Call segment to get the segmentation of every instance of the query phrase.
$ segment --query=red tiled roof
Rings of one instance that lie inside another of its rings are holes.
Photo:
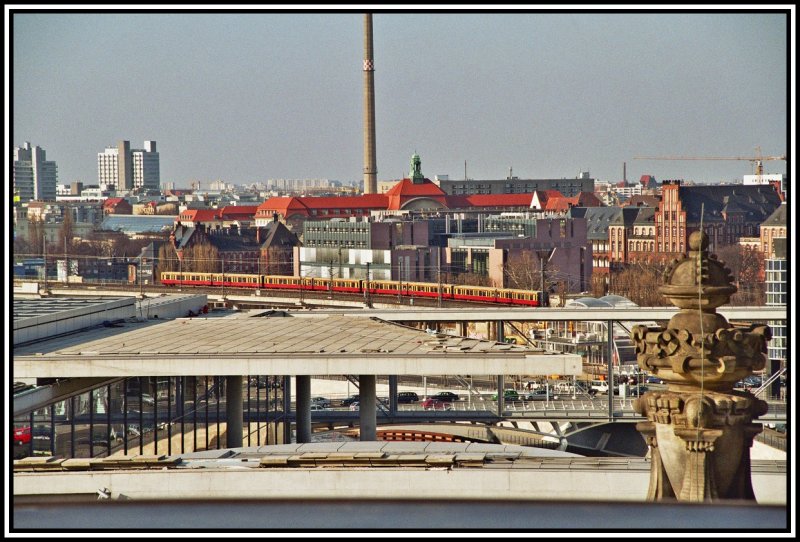
[[[386,209],[387,199],[385,194],[366,194],[359,196],[325,197],[313,197],[301,198],[303,203],[310,209],[344,209],[348,208],[373,209]]]
[[[531,203],[533,195],[530,193],[523,193],[521,194],[476,194],[463,196],[467,207],[529,207]],[[452,197],[448,198],[449,203]]]
[[[400,181],[391,188],[386,194],[387,196],[416,197],[421,197],[425,196],[429,197],[446,196],[445,192],[438,186],[428,179],[424,179],[424,183],[416,184],[410,179],[406,178]]]
[[[545,201],[550,198],[557,198],[564,197],[562,193],[558,190],[554,189],[549,189],[545,190],[540,190],[536,192],[539,194],[540,201]]]
[[[549,198],[545,207],[545,210],[559,212],[568,210],[571,207],[597,207],[602,206],[602,202],[591,192],[580,192],[578,195],[571,197]]]
[[[266,200],[261,204],[257,208],[256,216],[264,216],[270,214],[275,210],[287,210],[291,209],[296,210],[308,210],[301,200],[302,198],[280,196],[278,197],[272,197]]]
[[[221,218],[225,217],[240,216],[254,216],[259,207],[260,206],[226,206],[218,210],[218,216]]]
[[[216,218],[216,209],[188,209],[179,214],[179,218],[185,220],[196,222],[213,222]]]
[[[422,183],[415,184],[411,179],[404,178],[392,187],[386,194],[388,206],[384,208],[391,210],[400,210],[408,201],[419,198],[428,198],[436,201],[443,205],[446,205],[445,201],[447,196],[442,189],[428,179],[424,179]]]
[[[569,198],[563,197],[564,196],[556,198],[549,198],[544,206],[543,210],[550,211],[563,211],[568,210],[570,206]]]
[[[116,198],[108,198],[104,201],[103,206],[106,207],[112,207],[117,205],[125,201],[124,198],[118,197],[114,197]]]

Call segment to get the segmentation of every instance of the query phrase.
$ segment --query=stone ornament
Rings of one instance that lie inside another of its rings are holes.
[[[651,450],[652,463],[648,500],[713,501],[723,499],[755,500],[750,479],[750,449],[754,438],[763,428],[752,419],[767,413],[767,403],[747,391],[733,390],[734,383],[766,366],[766,343],[771,337],[769,326],[752,324],[749,329],[734,328],[715,309],[726,303],[736,291],[729,269],[708,252],[708,236],[698,231],[689,236],[689,254],[673,261],[664,273],[665,285],[658,290],[681,310],[672,318],[666,328],[635,326],[632,331],[639,367],[661,378],[667,384],[666,391],[647,392],[636,401],[635,409],[649,421],[636,424]]]

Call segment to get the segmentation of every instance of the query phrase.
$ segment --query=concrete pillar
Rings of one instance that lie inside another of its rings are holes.
[[[497,402],[497,411],[498,415],[502,415],[504,408],[504,375],[498,375],[497,380],[497,395],[498,399]]]
[[[389,375],[389,411],[391,416],[395,415],[397,411],[397,395],[398,379],[396,375]]]
[[[463,321],[458,323],[459,327],[459,335],[465,338],[468,334],[468,322]]]
[[[360,441],[377,441],[376,400],[376,375],[359,375],[359,387],[360,399],[359,403],[360,425]]]
[[[243,446],[243,401],[242,396],[243,376],[226,376],[226,393],[227,448],[237,448]]]
[[[296,400],[295,405],[296,413],[295,417],[296,421],[296,443],[307,443],[311,442],[311,413],[310,409],[311,389],[311,377],[308,375],[299,375],[295,377],[296,387]]]
[[[291,400],[292,388],[291,383],[293,379],[289,376],[282,376],[283,384],[283,418],[284,422],[278,425],[283,428],[283,439],[282,443],[292,443],[292,432],[291,423],[286,422],[286,415],[291,411]]]

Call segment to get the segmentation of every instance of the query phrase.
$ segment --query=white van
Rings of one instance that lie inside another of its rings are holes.
[[[589,382],[589,394],[607,394],[609,391],[609,386],[607,381],[603,380],[593,380]]]

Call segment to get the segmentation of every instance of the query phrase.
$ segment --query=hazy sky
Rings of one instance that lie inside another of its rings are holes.
[[[658,179],[682,178],[703,182],[739,179],[753,170],[749,161],[641,161],[635,155],[753,156],[758,145],[765,156],[787,154],[788,39],[790,19],[783,13],[644,13],[562,13],[374,13],[374,37],[378,180],[395,179],[408,175],[410,156],[417,151],[426,177],[447,173],[453,179],[469,178],[506,178],[510,169],[521,178],[574,177],[582,170],[603,181],[621,180],[625,161],[629,181],[651,173]],[[59,182],[97,182],[96,153],[124,138],[140,149],[144,140],[157,140],[163,180],[186,186],[195,179],[205,182],[218,179],[240,184],[275,178],[361,179],[363,166],[363,15],[358,12],[302,13],[151,13],[13,13],[11,23],[11,144],[39,144],[58,165]],[[766,173],[786,173],[786,161],[767,161]]]

